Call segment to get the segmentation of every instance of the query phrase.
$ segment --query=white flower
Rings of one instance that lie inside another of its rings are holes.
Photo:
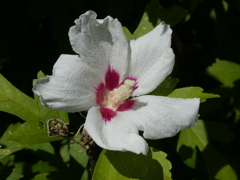
[[[136,40],[127,41],[123,33],[121,24],[118,20],[108,16],[104,19],[96,19],[96,13],[92,11],[88,11],[83,14],[75,21],[76,25],[70,28],[69,35],[71,44],[74,50],[78,55],[61,55],[53,67],[53,75],[46,78],[41,78],[34,83],[33,89],[34,93],[40,96],[41,103],[50,108],[70,112],[77,112],[89,110],[86,119],[85,128],[94,141],[101,147],[106,149],[124,151],[131,151],[138,154],[140,153],[147,154],[148,150],[148,146],[144,138],[149,139],[158,139],[175,136],[182,129],[195,125],[198,117],[199,102],[199,98],[189,99],[171,98],[158,96],[144,95],[154,90],[172,71],[174,64],[174,56],[171,46],[171,35],[172,31],[169,26],[163,22],[150,32]],[[139,130],[144,131],[142,138],[139,134]]]

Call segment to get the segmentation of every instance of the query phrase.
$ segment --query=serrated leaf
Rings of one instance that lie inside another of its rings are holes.
[[[99,157],[98,161],[95,168],[93,176],[93,180],[111,179],[118,180],[125,180],[130,179],[135,180],[139,179],[144,180],[150,180],[148,179],[155,180],[171,180],[171,174],[170,170],[171,168],[171,164],[166,158],[166,153],[157,150],[152,148],[151,147],[147,156],[143,155],[139,155],[129,152],[123,152],[115,151],[103,150]]]
[[[46,143],[28,146],[26,148],[34,151],[35,154],[46,161],[52,166],[47,169],[45,169],[45,172],[49,172],[48,177],[50,179],[81,179],[81,177],[88,177],[88,173],[86,169],[88,162],[88,157],[85,151],[81,151],[82,147],[79,145],[75,143],[76,144],[68,144],[68,142],[63,141],[64,145],[60,150],[61,157],[65,157],[63,159],[59,156],[55,154],[54,149],[50,143]],[[35,170],[40,169],[39,172],[43,172],[44,171],[39,168],[41,167],[35,167],[35,165],[34,164],[35,169],[32,170]],[[39,175],[39,177],[43,176],[44,175]],[[57,169],[56,171],[53,169]],[[38,176],[35,177],[38,178]]]
[[[170,24],[171,27],[178,23],[181,19],[186,13],[186,10],[176,5],[174,5],[169,9],[167,9],[161,6],[158,0],[152,0],[146,7],[144,13],[140,22],[137,28],[133,34],[133,36],[124,26],[124,32],[128,40],[129,39],[136,39],[140,37],[154,29],[160,22],[165,21],[165,23]]]
[[[152,95],[165,96],[166,96],[170,94],[174,89],[179,81],[177,78],[176,78],[169,77],[165,79],[155,90],[148,94]]]
[[[40,150],[46,152],[44,153],[48,153],[54,155],[55,153],[55,151],[52,145],[50,144],[52,143],[46,142],[47,143],[43,143],[34,145],[30,145],[24,148],[29,149],[33,151],[38,151]]]
[[[177,150],[180,154],[184,162],[189,166],[193,168],[196,168],[197,159],[193,159],[195,158],[194,153],[196,147],[200,150],[203,156],[207,166],[209,179],[216,179],[223,180],[227,179],[236,180],[237,178],[236,174],[232,167],[225,161],[219,153],[211,144],[208,139],[208,131],[204,123],[204,121],[200,120],[199,119],[198,124],[198,125],[189,129],[185,129],[181,131],[178,142],[177,149]]]
[[[207,70],[208,74],[210,75],[219,81],[226,87],[230,87],[230,88],[234,86],[234,82],[240,79],[240,65],[236,63],[224,60],[217,60],[213,65],[208,67]]]
[[[207,100],[205,99],[214,98],[219,98],[220,96],[216,94],[208,93],[203,93],[203,89],[199,87],[184,87],[186,88],[181,88],[175,89],[172,93],[168,95],[168,97],[177,98],[200,98],[200,102],[203,102]]]
[[[47,142],[47,143],[32,145],[26,147],[27,149],[32,150],[32,154],[33,153],[37,156],[46,161],[50,163],[49,164],[57,169],[57,171],[55,171],[49,172],[49,176],[48,174],[49,179],[68,179],[71,175],[69,172],[69,167],[68,169],[67,164],[62,161],[61,157],[56,154],[55,155],[55,151],[52,145],[50,145],[52,144]]]
[[[0,74],[0,111],[6,112],[17,116],[27,122],[18,127],[12,131],[10,135],[9,140],[18,142],[19,144],[23,146],[31,144],[35,144],[40,143],[54,141],[58,140],[63,138],[49,138],[47,135],[46,124],[46,120],[56,118],[63,120],[68,125],[68,116],[66,112],[59,111],[48,109],[50,108],[45,107],[40,104],[39,97],[35,95],[35,99],[33,99],[23,93],[16,88],[10,83]],[[38,77],[44,76],[43,72],[39,72]],[[39,124],[42,124],[44,128],[40,128]]]
[[[22,124],[17,128],[9,131],[10,135],[10,137],[6,140],[13,142],[18,142],[18,146],[22,147],[31,145],[36,144],[60,140],[63,138],[61,137],[53,138],[49,138],[47,134],[46,125],[44,129],[42,129],[38,128],[38,122],[26,122]]]

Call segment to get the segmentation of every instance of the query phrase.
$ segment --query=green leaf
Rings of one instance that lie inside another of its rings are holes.
[[[33,151],[31,152],[45,161],[49,162],[50,165],[58,170],[59,171],[49,171],[49,179],[53,179],[52,176],[55,179],[68,179],[71,175],[67,166],[67,164],[62,161],[61,157],[56,154],[54,149],[51,143],[47,142],[47,143],[38,144],[34,145],[30,145],[24,148]]]
[[[128,40],[130,40],[134,39],[134,37],[132,33],[126,28],[128,27],[123,26],[122,28],[125,35]]]
[[[143,155],[139,155],[129,152],[123,152],[115,151],[103,150],[99,157],[98,161],[95,168],[93,176],[93,180],[111,179],[118,180],[136,179],[147,180],[151,179],[152,180],[171,180],[171,174],[170,170],[171,168],[171,164],[166,158],[166,153],[157,150],[152,148],[151,147],[147,156]]]
[[[74,144],[70,144],[70,160],[71,162],[71,158],[80,165],[85,168],[87,167],[88,159],[88,157],[86,153],[86,150],[82,148],[79,144],[75,143]],[[70,165],[71,167],[71,164]]]
[[[70,144],[70,155],[69,168],[71,173],[73,177],[72,179],[80,179],[80,177],[86,176],[88,175],[88,171],[86,171],[86,169],[88,162],[89,159],[86,153],[86,150],[82,148],[79,144],[75,143],[74,144]]]
[[[13,169],[11,174],[8,176],[6,180],[18,180],[22,178],[24,176],[22,175],[15,171],[17,170]]]
[[[79,144],[75,143],[73,144],[65,145],[65,146],[61,148],[60,153],[64,162],[68,164],[69,170],[68,170],[71,175],[72,179],[80,179],[80,177],[88,177],[88,171],[86,171],[86,169],[88,162],[88,157],[86,153],[86,150],[82,148]]]
[[[60,140],[62,139],[62,137],[54,138],[49,138],[47,134],[46,125],[43,130],[38,127],[38,122],[26,122],[22,124],[17,128],[9,131],[10,135],[10,137],[6,140],[13,142],[18,142],[18,146],[22,147],[31,145],[36,144]]]
[[[52,145],[50,144],[52,143],[47,142],[45,143],[38,144],[32,145],[30,145],[24,148],[29,149],[33,151],[38,151],[40,150],[46,152],[44,153],[48,153],[54,155],[55,153],[55,151]]]
[[[32,120],[32,121],[40,119],[39,118],[39,112],[34,111],[37,109],[37,104],[29,97],[20,91],[11,84],[0,74],[0,111],[6,112],[17,116],[23,120],[27,121]]]
[[[49,165],[49,162],[41,161],[38,162],[32,166],[32,172],[35,173],[46,173],[56,171],[58,170],[54,167]]]
[[[8,155],[12,153],[10,150],[6,149],[0,149],[0,156],[4,155]]]
[[[209,93],[203,93],[203,89],[199,87],[187,87],[183,88],[176,89],[169,95],[168,96],[168,97],[177,98],[200,98],[200,102],[203,102],[207,100],[205,99],[214,98],[219,98],[220,96],[215,94]]]
[[[26,166],[30,167],[30,165],[25,162],[14,162],[14,168],[12,169],[14,169],[16,173],[23,175],[24,173],[24,169],[28,167]]]
[[[56,118],[63,120],[64,122],[68,124],[68,116],[66,112],[59,111],[48,109],[50,108],[45,107],[40,104],[39,97],[35,95],[33,99],[23,93],[16,88],[10,83],[0,74],[0,102],[1,100],[0,107],[0,111],[3,111],[15,115],[24,120],[27,121],[13,130],[10,131],[10,136],[8,140],[18,142],[22,146],[26,146],[32,144],[54,141],[58,140],[63,138],[49,138],[47,134],[46,124],[46,120]],[[39,72],[38,77],[44,76],[43,72]]]
[[[177,149],[177,150],[180,154],[184,162],[189,166],[193,168],[196,168],[197,161],[196,157],[194,153],[196,147],[200,150],[204,158],[208,171],[208,172],[209,179],[217,179],[222,180],[229,179],[233,180],[237,179],[236,173],[233,169],[219,153],[211,144],[208,139],[208,132],[212,130],[213,129],[207,129],[205,124],[203,120],[198,120],[198,125],[189,129],[185,129],[181,131],[178,142]]]
[[[129,39],[136,39],[140,37],[154,29],[160,22],[165,21],[165,23],[170,24],[171,27],[178,23],[186,13],[186,10],[176,5],[174,5],[169,9],[167,9],[163,7],[159,4],[158,0],[152,0],[146,7],[144,13],[140,22],[137,28],[133,34],[133,36],[124,26],[124,32],[128,40]]]
[[[89,172],[86,168],[80,180],[88,180],[89,178]]]
[[[20,127],[20,123],[16,123],[18,124],[11,124],[4,133],[0,139],[0,143],[2,146],[3,144],[5,149],[0,149],[2,150],[6,150],[10,153],[13,153],[22,149],[22,147],[20,147],[19,148],[18,143],[14,142],[10,142],[6,140],[8,139],[10,135],[10,131],[13,129],[16,129],[19,125]],[[2,159],[7,155],[9,154],[5,154],[5,155],[0,153],[1,154],[0,159]]]
[[[76,143],[72,144],[71,144],[63,146],[60,150],[60,153],[64,162],[68,164],[69,169],[69,173],[76,179],[80,179],[80,177],[85,176],[87,177],[88,175],[88,171],[86,171],[86,169],[88,162],[88,157],[86,153],[86,150],[82,148],[83,147]]]
[[[179,81],[177,78],[176,78],[169,77],[165,79],[155,90],[148,94],[152,95],[165,96],[166,96],[170,94],[174,89]]]
[[[240,79],[240,65],[236,63],[224,60],[217,60],[213,65],[208,67],[207,70],[208,74],[213,77],[219,81],[226,87],[234,87],[234,82],[235,82]]]
[[[224,100],[223,98],[222,102],[225,102],[225,99],[229,98],[233,98],[231,100],[234,106],[234,109],[236,116],[235,118],[238,119],[240,118],[240,93],[239,95],[240,89],[240,64],[235,63],[233,62],[222,60],[217,60],[213,65],[208,67],[207,70],[208,74],[216,79],[222,83],[222,86],[218,88],[220,89],[224,89],[228,90],[223,94]]]
[[[46,177],[50,174],[48,173],[41,173],[36,175],[35,175],[33,179],[31,180],[48,180],[50,179]]]
[[[70,159],[69,146],[70,145],[66,145],[62,146],[59,152],[64,163],[68,163]]]

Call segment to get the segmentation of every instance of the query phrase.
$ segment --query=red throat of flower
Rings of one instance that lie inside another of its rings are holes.
[[[119,111],[126,111],[132,109],[135,103],[135,100],[128,99],[130,98],[134,90],[137,88],[136,83],[136,78],[127,78],[123,83],[119,84],[120,75],[119,74],[116,70],[110,68],[110,66],[109,66],[105,75],[105,83],[100,83],[96,88],[95,86],[96,92],[95,91],[96,97],[96,102],[100,107],[100,112],[104,121],[111,121],[112,118],[116,116],[118,110]]]

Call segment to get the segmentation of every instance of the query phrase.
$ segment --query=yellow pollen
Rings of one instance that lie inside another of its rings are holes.
[[[132,95],[133,90],[133,86],[134,86],[136,82],[132,80],[126,79],[128,80],[125,80],[123,85],[120,86],[112,91],[109,92],[105,94],[105,99],[103,103],[103,107],[104,106],[111,109],[116,110],[118,106],[118,105],[122,103]]]

